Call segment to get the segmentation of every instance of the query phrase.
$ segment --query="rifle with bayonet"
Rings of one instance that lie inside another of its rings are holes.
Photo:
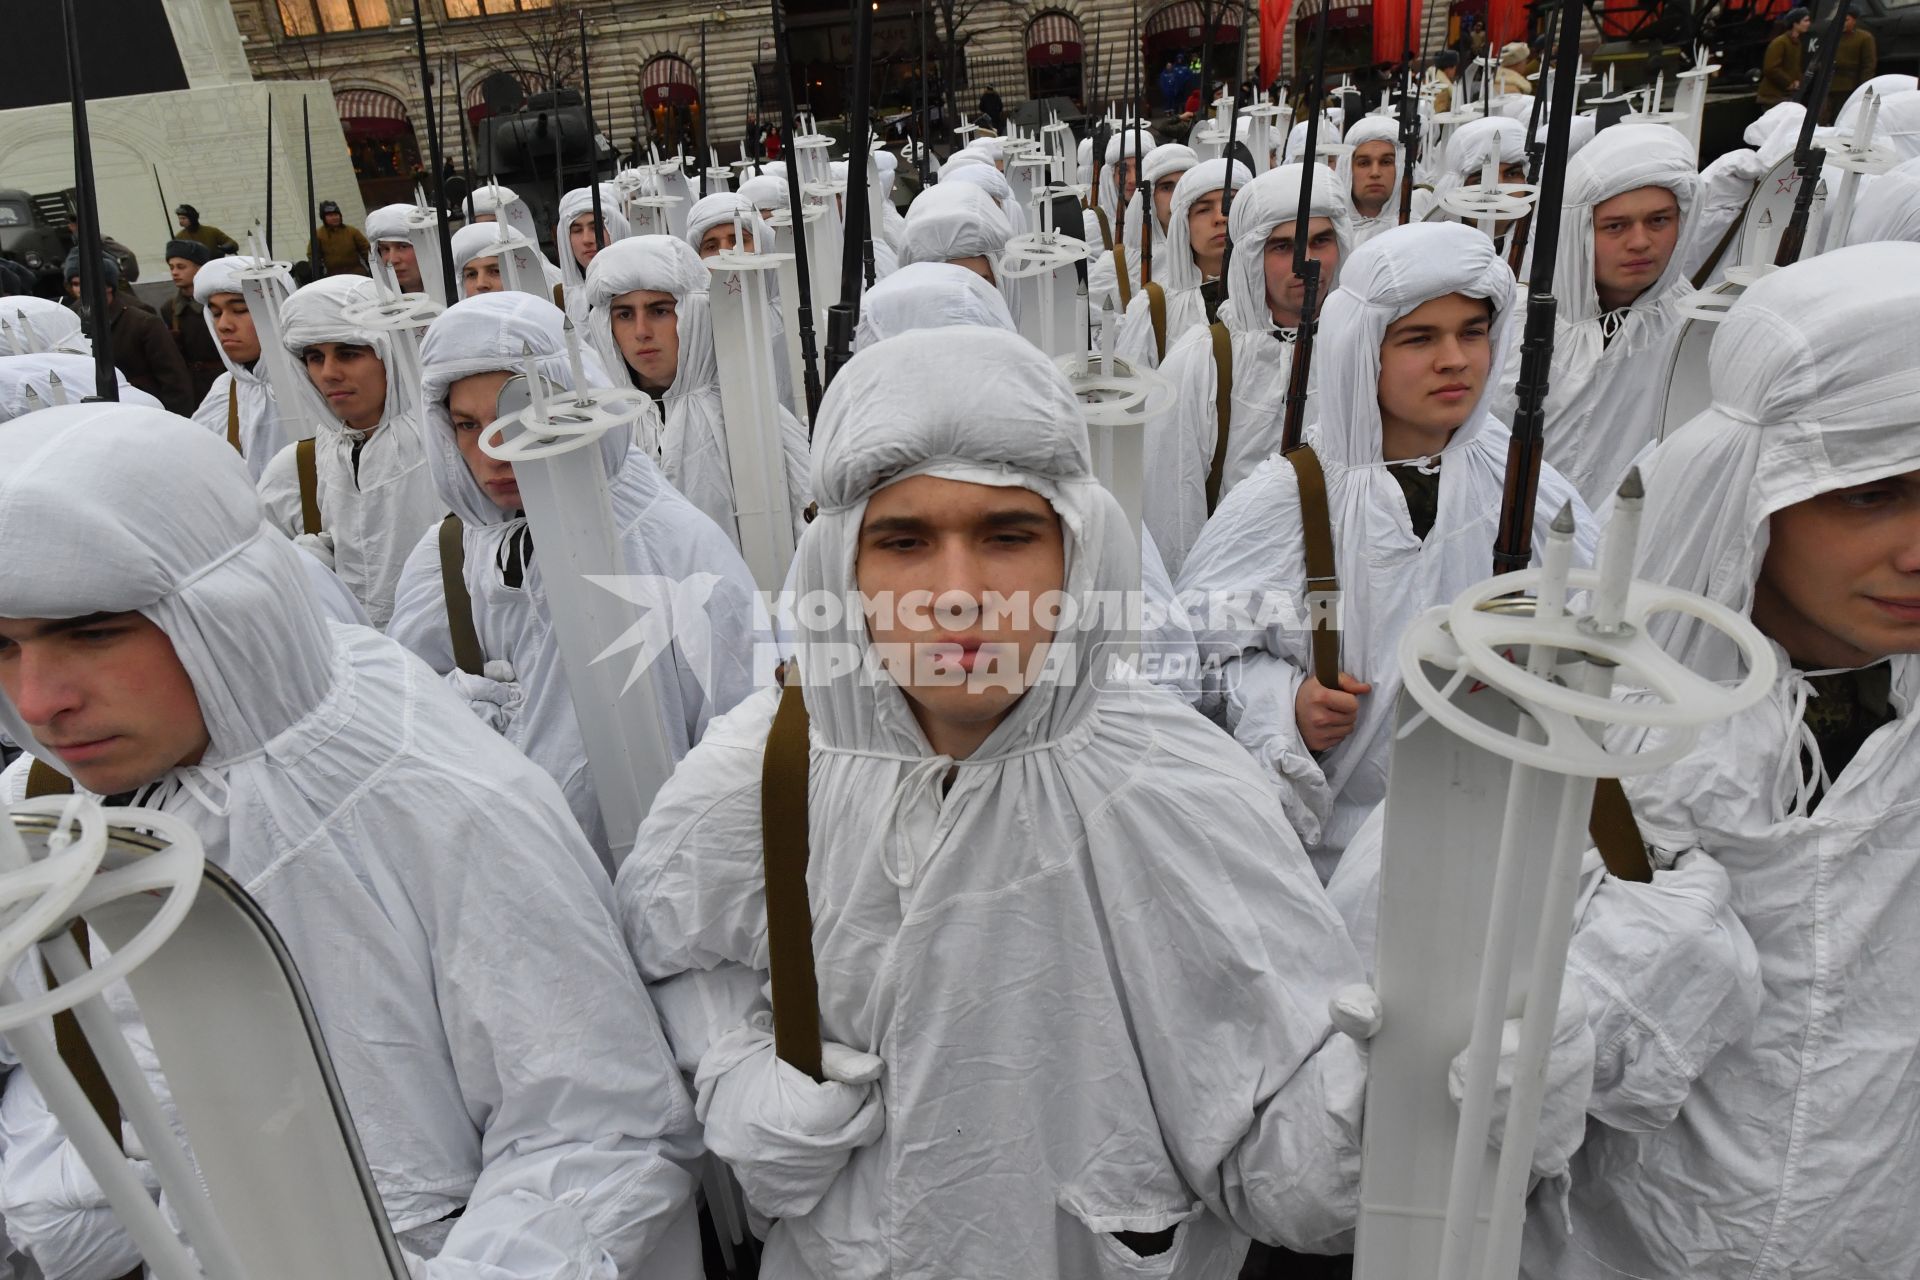
[[[1538,186],[1545,149],[1537,139],[1543,104],[1549,87],[1550,54],[1554,45],[1559,17],[1558,10],[1549,13],[1547,31],[1547,49],[1543,54],[1525,141],[1527,160],[1527,183]],[[1518,275],[1524,264],[1534,215],[1538,208],[1538,204],[1519,220],[1513,232],[1509,255],[1509,267]]]
[[[1564,0],[1553,63],[1559,70],[1553,77],[1551,107],[1541,183],[1534,208],[1540,229],[1533,257],[1517,387],[1517,405],[1512,426],[1501,514],[1496,533],[1493,568],[1495,575],[1527,568],[1532,556],[1532,522],[1538,488],[1557,311],[1553,288],[1577,75],[1571,74],[1578,58],[1580,11],[1577,0]]]
[[[1301,182],[1293,239],[1294,257],[1293,274],[1304,282],[1302,308],[1295,338],[1282,433],[1282,452],[1288,452],[1301,445],[1320,290],[1320,263],[1309,255],[1312,189],[1320,163],[1316,152],[1324,81],[1328,0],[1323,0],[1316,18],[1315,49],[1308,91],[1303,103],[1306,120]]]
[[[1795,152],[1798,182],[1792,214],[1778,246],[1774,266],[1791,266],[1798,261],[1803,250],[1813,199],[1820,182],[1826,156],[1825,148],[1814,145],[1813,133],[1828,92],[1843,24],[1849,8],[1849,0],[1839,0],[1824,35],[1815,73],[1806,86],[1805,108]]]
[[[89,335],[95,362],[96,399],[118,401],[118,379],[113,359],[111,330],[106,298],[106,260],[97,198],[74,0],[62,0],[63,35],[72,117],[80,274],[85,311],[91,322]]]
[[[794,143],[798,136],[796,107],[791,78],[789,41],[785,24],[783,0],[771,0],[771,15],[777,78],[780,88],[781,126],[788,157],[788,202],[798,296],[797,313],[809,425],[817,420],[822,390],[816,346],[812,284],[806,242],[805,210],[799,162]],[[923,145],[930,147],[931,139],[923,139]]]
[[[871,131],[870,105],[872,6],[864,0],[852,0],[853,45],[853,80],[848,127],[847,189],[843,200],[844,218],[840,301],[829,307],[826,365],[827,386],[851,357],[853,338],[858,319],[865,252],[871,252],[866,243],[868,215],[866,192],[868,154]],[[856,193],[855,174],[860,185]]]

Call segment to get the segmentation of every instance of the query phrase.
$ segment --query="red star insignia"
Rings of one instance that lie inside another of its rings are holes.
[[[1777,179],[1776,193],[1785,193],[1793,190],[1796,179],[1791,177]]]
[[[742,292],[742,284],[737,273],[728,276],[726,282],[726,287],[729,294],[737,295]]]

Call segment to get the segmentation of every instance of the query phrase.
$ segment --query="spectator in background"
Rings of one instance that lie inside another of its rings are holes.
[[[179,238],[201,244],[209,250],[209,258],[238,252],[238,244],[221,229],[201,222],[196,207],[183,203],[176,208],[175,213],[180,230]]]
[[[1851,93],[1860,85],[1874,77],[1877,65],[1877,49],[1875,39],[1871,33],[1859,28],[1855,13],[1848,12],[1844,20],[1843,32],[1838,42],[1829,90],[1822,119],[1824,123],[1831,124]]]
[[[1426,72],[1425,84],[1434,88],[1432,103],[1435,112],[1446,112],[1452,110],[1453,86],[1459,75],[1460,55],[1456,50],[1450,48],[1439,50]]]
[[[327,200],[318,205],[322,224],[315,229],[313,247],[316,264],[322,275],[358,274],[368,275],[369,242],[359,229],[346,224],[337,202]]]
[[[168,242],[166,249],[167,266],[176,291],[162,309],[161,315],[182,358],[191,381],[196,406],[202,401],[225,368],[215,337],[205,318],[203,307],[194,297],[194,283],[200,268],[212,259],[208,249],[197,241],[177,239]]]
[[[1006,132],[1006,120],[1004,106],[1001,98],[995,89],[989,87],[981,94],[977,114],[990,124],[997,135],[1004,136]]]
[[[1172,57],[1167,57],[1158,78],[1158,84],[1164,112],[1172,115],[1178,110],[1185,78]]]
[[[1781,30],[1768,45],[1763,62],[1762,78],[1756,90],[1755,100],[1763,110],[1790,98],[1800,90],[1803,72],[1804,36],[1811,26],[1811,16],[1808,8],[1796,7],[1783,16]]]
[[[153,312],[128,305],[127,296],[116,287],[117,264],[109,253],[102,261],[107,273],[106,312],[114,363],[131,385],[157,398],[168,411],[189,418],[197,405],[186,365],[166,326]],[[89,338],[98,332],[99,318],[88,314],[81,278],[81,256],[77,248],[65,258],[63,274],[70,302],[81,315]]]

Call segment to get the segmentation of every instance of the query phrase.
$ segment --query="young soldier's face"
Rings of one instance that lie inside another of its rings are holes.
[[[1369,216],[1376,216],[1393,189],[1396,171],[1394,142],[1385,140],[1374,140],[1359,145],[1352,154],[1352,198],[1355,205]]]
[[[599,251],[600,244],[596,234],[596,221],[590,212],[576,217],[569,225],[569,243],[577,264],[583,269]]]
[[[481,440],[497,416],[497,403],[500,390],[513,375],[510,371],[494,371],[463,378],[450,386],[448,402],[456,446],[476,483],[497,506],[506,511],[515,511],[521,508],[519,491],[511,463],[491,457],[481,447]]]
[[[1174,192],[1185,171],[1163,175],[1155,181],[1153,188],[1156,217],[1163,232],[1168,228],[1171,214],[1171,204]]]
[[[84,789],[109,796],[153,782],[174,766],[199,762],[209,742],[208,735],[191,681],[165,632],[140,613],[113,613],[66,620],[0,619],[0,687],[29,727],[36,742],[56,757]]]
[[[323,341],[308,347],[302,355],[308,376],[337,418],[351,430],[364,431],[377,426],[383,414],[386,395],[386,372],[383,362],[370,346]]]
[[[479,294],[501,292],[503,288],[498,257],[471,259],[462,269],[463,296],[472,297]]]
[[[410,241],[380,241],[377,247],[381,259],[393,272],[402,292],[419,292],[423,287],[415,248]]]
[[[1196,263],[1207,276],[1217,276],[1220,272],[1227,239],[1228,219],[1222,209],[1221,193],[1216,190],[1202,195],[1192,203],[1187,214],[1189,240]]]
[[[1454,431],[1465,423],[1480,398],[1491,369],[1491,308],[1486,300],[1451,294],[1429,300],[1388,326],[1382,343],[1378,395],[1384,434],[1384,451],[1389,460],[1429,455],[1443,449]]]
[[[191,296],[193,282],[199,269],[199,264],[187,258],[174,257],[166,260],[171,281],[181,293]]]
[[[260,343],[244,295],[229,293],[211,295],[207,305],[214,318],[214,330],[216,337],[227,357],[239,364],[250,365],[261,357]]]
[[[1136,182],[1136,158],[1127,154],[1121,160],[1118,166],[1119,209],[1124,210],[1133,193]]]
[[[658,391],[670,387],[676,374],[678,358],[677,302],[673,294],[659,291],[637,290],[614,297],[609,309],[613,337],[630,369],[638,376],[644,389]]]
[[[1064,585],[1064,545],[1059,519],[1046,499],[1023,488],[985,486],[917,475],[885,487],[868,499],[854,564],[858,588],[868,602],[868,633],[903,689],[934,749],[951,754],[977,746],[1022,695],[1052,634],[1039,604]]]
[[[1264,252],[1265,284],[1269,308],[1275,325],[1284,328],[1297,327],[1304,304],[1304,281],[1294,273],[1294,221],[1278,225],[1269,235]],[[1308,256],[1321,264],[1316,310],[1329,293],[1339,265],[1339,247],[1332,220],[1325,217],[1314,217],[1309,220]]]
[[[1780,510],[1771,517],[1768,546],[1756,586],[1751,615],[1754,622],[1806,669],[1857,667],[1891,654],[1920,652],[1920,470],[1849,488],[1825,493]]]
[[[734,248],[736,243],[734,224],[730,220],[711,227],[703,233],[698,249],[699,256],[704,259]],[[743,241],[746,252],[755,249],[752,230],[743,228]]]
[[[1677,199],[1667,188],[1650,186],[1623,193],[1594,206],[1594,272],[1597,291],[1602,307],[1610,309],[1628,305],[1661,277],[1675,250],[1681,225]]]

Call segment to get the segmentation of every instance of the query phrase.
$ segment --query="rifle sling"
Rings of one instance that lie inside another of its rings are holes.
[[[1293,466],[1298,484],[1303,533],[1309,617],[1313,616],[1316,595],[1335,595],[1339,592],[1325,476],[1322,465],[1310,445],[1302,444],[1282,455]],[[1339,689],[1340,635],[1336,625],[1337,613],[1329,612],[1325,618],[1313,617],[1310,641],[1314,677],[1327,689]]]
[[[822,1080],[818,993],[812,945],[812,921],[807,881],[809,856],[808,787],[810,769],[809,720],[798,680],[783,687],[764,753],[761,780],[761,813],[770,977],[776,1051],[780,1059],[818,1081]]]
[[[1210,328],[1217,387],[1215,401],[1216,423],[1216,439],[1206,483],[1206,510],[1210,517],[1216,509],[1221,495],[1231,422],[1233,359],[1231,336],[1224,323],[1216,321]]]
[[[454,662],[459,669],[473,675],[482,675],[485,659],[474,622],[472,599],[464,579],[463,523],[456,514],[448,514],[438,529],[438,548],[444,597]]]
[[[1155,338],[1157,362],[1163,362],[1166,354],[1166,296],[1164,288],[1157,283],[1149,282],[1146,286],[1149,308]]]
[[[309,535],[316,535],[322,532],[324,527],[317,494],[317,469],[315,440],[310,437],[296,442],[295,455],[300,497],[303,532]]]
[[[237,379],[230,382],[226,419],[227,423],[226,439],[233,449],[244,456],[239,429],[240,425],[237,392]]]

